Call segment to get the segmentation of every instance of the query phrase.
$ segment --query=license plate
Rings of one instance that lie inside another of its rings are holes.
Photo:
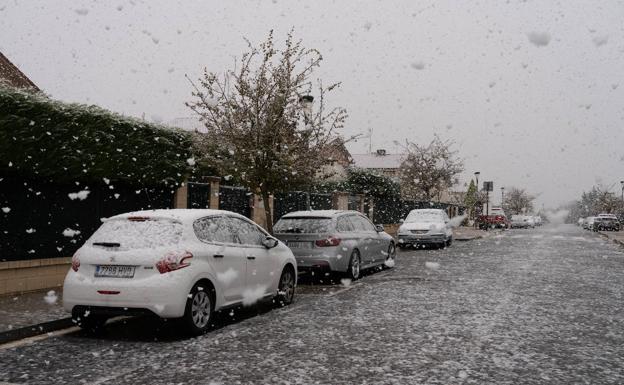
[[[135,271],[135,266],[115,265],[97,265],[95,272],[95,277],[102,277],[125,278],[133,278]]]
[[[312,247],[312,242],[294,241],[288,241],[287,245],[292,248],[307,249],[311,249]]]

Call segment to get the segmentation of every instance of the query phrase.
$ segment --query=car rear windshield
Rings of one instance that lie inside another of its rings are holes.
[[[278,221],[274,227],[274,231],[277,233],[324,233],[329,232],[331,222],[331,218],[297,217],[291,218],[283,218]]]
[[[179,243],[182,236],[183,229],[183,225],[177,222],[166,220],[142,220],[138,221],[134,220],[121,219],[107,221],[94,233],[87,243],[91,245],[107,247],[113,247],[120,250],[155,248],[164,246],[175,245]]]
[[[437,222],[442,220],[443,218],[442,214],[438,212],[426,211],[419,211],[417,212],[413,212],[409,214],[405,220],[405,222]]]

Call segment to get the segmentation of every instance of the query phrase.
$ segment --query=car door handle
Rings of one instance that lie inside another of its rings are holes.
[[[255,256],[248,255],[247,258],[247,259],[251,260],[255,260]]]
[[[224,255],[220,254],[217,254],[213,255],[213,258],[224,258]]]

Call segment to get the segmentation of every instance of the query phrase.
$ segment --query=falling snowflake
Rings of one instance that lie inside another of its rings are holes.
[[[76,193],[69,193],[68,196],[71,200],[75,200],[77,199],[81,200],[85,200],[90,193],[90,191],[88,190],[83,190]]]

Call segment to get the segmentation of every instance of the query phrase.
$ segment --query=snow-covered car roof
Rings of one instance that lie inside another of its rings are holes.
[[[316,218],[321,217],[331,218],[340,214],[347,213],[359,213],[356,211],[334,210],[310,210],[308,211],[300,211],[292,212],[282,216],[282,218],[303,217],[312,217]]]
[[[245,218],[244,216],[227,210],[203,209],[159,209],[155,210],[147,210],[124,213],[103,219],[102,221],[125,219],[132,217],[136,217],[154,219],[162,219],[171,220],[182,223],[187,223],[195,221],[197,219],[208,216],[221,215],[230,215]]]

